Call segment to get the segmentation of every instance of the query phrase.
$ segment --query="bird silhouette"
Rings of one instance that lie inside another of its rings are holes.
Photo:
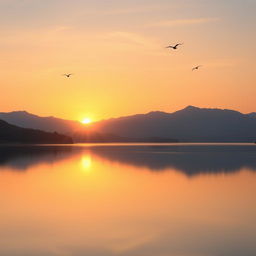
[[[68,78],[72,77],[70,76],[74,74],[70,73],[68,74],[63,74],[63,76],[66,76]]]
[[[177,50],[178,47],[182,45],[183,45],[183,43],[179,43],[175,45],[174,46],[170,45],[165,48],[169,48],[172,49]]]
[[[198,66],[197,66],[193,68],[192,67],[192,71],[198,70],[198,69],[203,66],[200,65]]]

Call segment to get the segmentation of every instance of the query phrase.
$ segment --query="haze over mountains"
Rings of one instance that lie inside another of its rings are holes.
[[[60,133],[68,133],[71,131],[79,129],[84,129],[83,125],[77,121],[73,121],[52,117],[42,117],[29,113],[25,111],[14,111],[12,112],[6,112],[8,113],[1,112],[0,115],[0,119],[5,121],[11,124],[19,126],[25,128],[30,128],[43,130],[49,132],[54,132],[56,131]]]
[[[0,119],[19,126],[29,128],[34,128],[52,132],[55,131],[69,135],[75,135],[81,138],[90,134],[97,135],[103,138],[107,135],[118,141],[128,141],[131,137],[130,141],[143,141],[143,138],[151,139],[155,138],[160,141],[176,139],[185,142],[251,142],[256,141],[256,113],[244,114],[237,111],[223,109],[208,109],[189,106],[181,110],[171,113],[162,112],[158,111],[149,113],[110,119],[97,122],[90,125],[88,129],[83,125],[78,122],[51,117],[39,117],[23,111],[21,112],[0,113]]]

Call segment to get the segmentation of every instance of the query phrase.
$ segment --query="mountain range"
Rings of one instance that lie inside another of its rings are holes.
[[[26,111],[12,111],[14,112],[10,112],[4,113],[5,112],[0,112],[0,119],[5,121],[11,124],[16,125],[20,127],[26,128],[30,128],[43,130],[49,132],[57,132],[65,134],[69,133],[72,131],[80,129],[84,129],[84,127],[81,123],[77,121],[65,120],[60,118],[56,118],[51,116],[47,117],[42,117],[29,113]]]
[[[158,111],[145,114],[136,115],[125,117],[111,119],[99,122],[95,124],[96,130],[103,130],[108,133],[118,134],[120,136],[131,136],[135,137],[148,136],[172,137],[184,142],[250,142],[256,140],[256,120],[255,113],[243,114],[237,111],[225,109],[218,109],[200,108],[192,106],[189,106],[173,113],[167,113]]]
[[[132,142],[141,141],[162,142],[167,141],[172,142],[176,141],[185,142],[251,142],[256,141],[256,113],[244,114],[234,110],[222,109],[201,108],[189,106],[181,110],[172,113],[168,113],[159,111],[150,112],[146,114],[140,114],[104,120],[91,124],[88,128],[76,121],[66,120],[53,117],[40,117],[24,111],[20,111],[7,113],[0,113],[0,119],[4,120],[12,124],[26,128],[39,129],[52,132],[54,131],[68,135],[74,138],[74,140],[79,142],[88,141],[88,138],[94,138],[94,140],[111,142],[112,141],[127,141]]]

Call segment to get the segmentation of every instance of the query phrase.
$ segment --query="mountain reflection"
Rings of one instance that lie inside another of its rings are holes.
[[[1,170],[1,166],[7,167],[14,171],[26,171],[27,169],[39,164],[52,164],[59,161],[63,160],[73,154],[73,148],[68,146],[67,147],[63,146],[11,146],[7,147],[0,147],[0,172]]]
[[[30,147],[0,147],[0,168],[3,166],[9,167],[14,170],[25,170],[34,165],[42,163],[47,163],[49,164],[63,160],[77,154],[82,154],[89,151],[92,157],[92,162],[94,157],[107,160],[110,162],[116,162],[123,164],[130,165],[139,168],[146,168],[151,171],[166,171],[174,169],[190,176],[201,174],[207,174],[230,173],[237,172],[244,168],[248,168],[252,171],[256,171],[256,147],[252,146],[232,145],[224,145],[195,146],[183,145],[164,146],[144,145],[130,146],[127,145],[123,146],[93,146],[87,147],[77,146],[46,146],[42,147],[38,146]]]
[[[101,151],[97,151],[96,154],[109,160],[127,164],[132,165],[138,167],[147,168],[153,171],[164,171],[170,169],[175,169],[184,173],[189,176],[206,173],[229,173],[236,172],[240,170],[245,167],[249,168],[253,171],[256,171],[256,153],[249,152],[178,152],[145,152]]]

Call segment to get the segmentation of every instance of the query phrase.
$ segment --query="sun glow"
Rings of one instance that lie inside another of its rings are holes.
[[[86,155],[87,156],[83,156],[81,162],[82,166],[86,171],[87,169],[87,173],[88,172],[90,168],[92,163],[91,158],[90,156]]]
[[[93,121],[89,118],[84,118],[81,122],[81,123],[85,124],[89,124]]]

